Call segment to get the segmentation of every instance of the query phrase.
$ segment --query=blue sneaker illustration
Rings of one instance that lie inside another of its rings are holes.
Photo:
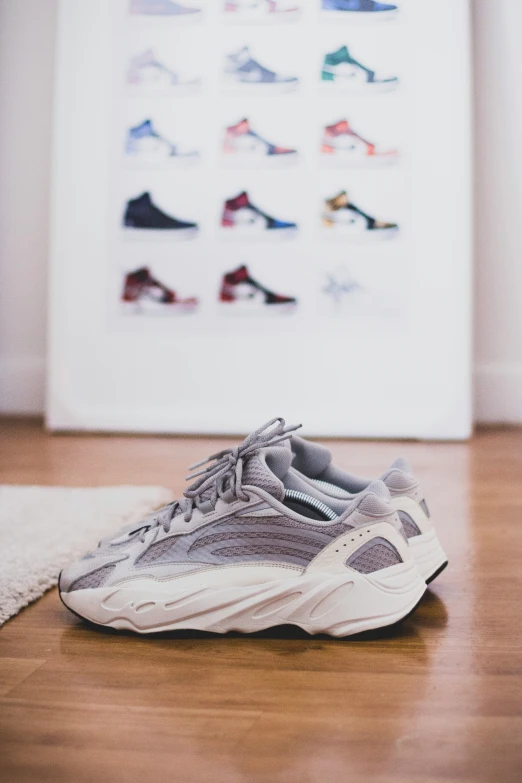
[[[224,73],[225,85],[232,89],[245,89],[255,91],[261,90],[265,92],[285,92],[295,90],[299,82],[297,77],[278,74],[262,65],[253,58],[248,47],[245,46],[238,51],[227,56],[225,62]]]
[[[163,16],[175,17],[180,20],[187,21],[191,20],[196,21],[196,17],[201,17],[201,9],[197,7],[183,5],[173,0],[130,0],[129,5],[129,14],[134,15]]]
[[[128,130],[125,148],[126,156],[138,165],[152,165],[156,164],[163,165],[179,164],[184,165],[193,165],[197,163],[199,156],[198,150],[187,148],[171,142],[156,131],[151,120],[147,119],[140,124]]]
[[[359,19],[367,21],[382,20],[389,20],[396,16],[398,12],[398,7],[392,4],[379,2],[375,0],[322,0],[322,7],[323,11],[335,14],[339,17],[343,17],[352,21]]]

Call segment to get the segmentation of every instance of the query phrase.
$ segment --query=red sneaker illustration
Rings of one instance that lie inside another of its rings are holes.
[[[227,165],[240,168],[273,166],[274,167],[285,166],[297,162],[297,150],[279,146],[266,140],[259,135],[250,127],[249,120],[245,118],[236,124],[226,128],[223,150]]]
[[[329,162],[336,166],[357,167],[367,167],[392,165],[397,162],[399,155],[398,151],[394,149],[386,149],[366,140],[353,129],[348,120],[344,119],[325,127],[321,149],[321,154],[324,161]]]
[[[295,298],[274,293],[251,277],[246,265],[242,265],[235,270],[224,275],[222,281],[219,298],[222,311],[233,313],[285,313],[292,312],[298,303]]]
[[[124,312],[130,314],[161,314],[172,315],[193,313],[197,308],[199,302],[197,298],[193,297],[182,299],[173,291],[153,277],[148,268],[144,267],[126,275],[121,299]]]
[[[267,214],[251,203],[247,192],[242,192],[237,196],[225,202],[221,223],[223,232],[231,238],[246,239],[258,238],[263,239],[284,239],[291,238],[296,234],[297,228],[296,223],[279,220]]]

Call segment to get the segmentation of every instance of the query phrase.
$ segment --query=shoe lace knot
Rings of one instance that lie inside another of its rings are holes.
[[[245,462],[264,448],[276,445],[289,439],[294,431],[303,425],[286,425],[285,420],[279,417],[271,420],[253,432],[238,446],[220,451],[193,465],[188,469],[197,471],[186,476],[186,481],[195,480],[185,491],[182,498],[175,501],[167,506],[149,523],[142,530],[141,540],[143,541],[146,532],[153,528],[162,526],[165,532],[169,532],[172,520],[179,513],[183,513],[185,522],[190,523],[195,508],[214,508],[219,497],[229,502],[233,499],[248,501],[249,497],[243,489],[243,471]]]

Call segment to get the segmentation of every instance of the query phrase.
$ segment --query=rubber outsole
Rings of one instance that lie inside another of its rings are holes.
[[[449,560],[447,560],[430,576],[425,579],[427,585],[434,581],[445,569],[448,565]]]
[[[415,613],[425,597],[425,592],[415,605],[401,618],[389,625],[357,633],[344,637],[338,637],[335,641],[344,641],[357,642],[388,638],[394,636]],[[272,626],[266,629],[247,634],[256,638],[305,638],[316,639],[320,638],[333,639],[328,634],[311,634],[299,626],[286,624]],[[64,603],[60,590],[58,589],[59,598],[64,608],[89,628],[102,633],[135,636],[135,632],[118,630],[109,626],[102,626],[83,617]],[[183,630],[158,632],[154,638],[203,638],[220,636],[214,632],[187,629]],[[243,632],[229,631],[223,636],[244,636]]]
[[[282,625],[295,625],[311,635],[324,634],[340,638],[393,625],[412,612],[427,588],[412,560],[367,576],[354,572],[337,574],[314,573],[255,585],[229,586],[216,589],[205,586],[177,588],[152,583],[150,588],[115,585],[111,587],[86,589],[59,593],[63,604],[77,616],[102,626],[148,634],[166,631],[190,630],[226,633],[232,631],[251,633]]]

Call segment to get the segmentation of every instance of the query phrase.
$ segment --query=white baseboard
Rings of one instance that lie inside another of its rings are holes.
[[[45,391],[45,358],[28,356],[16,358],[0,357],[0,414],[42,414],[44,409]]]
[[[522,423],[522,363],[490,363],[476,366],[474,374],[475,396],[475,421],[487,423]],[[42,357],[0,358],[0,414],[40,414],[44,413],[45,387],[45,359]]]
[[[522,423],[522,363],[498,363],[479,364],[475,368],[474,378],[475,396],[475,420],[480,423]]]

